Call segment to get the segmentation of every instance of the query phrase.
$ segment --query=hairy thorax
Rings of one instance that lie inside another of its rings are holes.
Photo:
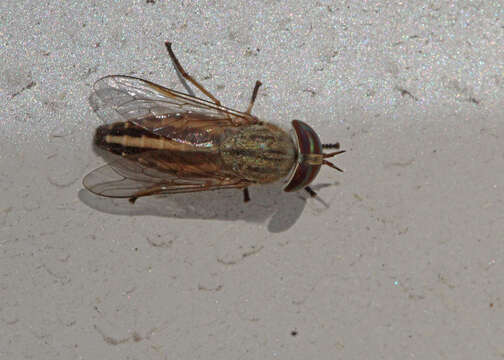
[[[294,165],[296,160],[296,151],[295,146],[288,133],[274,125],[265,123],[261,123],[253,125],[239,127],[225,134],[219,148],[224,167],[228,170],[243,178],[256,183],[269,183],[274,182],[286,177]]]

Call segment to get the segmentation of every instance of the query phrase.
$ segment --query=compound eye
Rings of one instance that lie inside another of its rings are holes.
[[[297,191],[302,189],[310,184],[314,180],[318,173],[320,169],[321,165],[311,165],[305,162],[297,164],[292,176],[283,191],[290,192]]]
[[[304,161],[305,155],[322,153],[322,145],[318,136],[314,130],[310,126],[303,122],[298,120],[293,120],[292,123],[295,135],[294,137],[296,142],[299,160],[284,190],[287,192],[297,191],[309,185],[315,178],[320,170],[321,164],[309,164],[308,162]]]
[[[322,145],[319,137],[315,131],[307,124],[301,121],[297,120],[293,120],[292,125],[295,132],[297,143],[298,149],[301,154],[322,154]]]

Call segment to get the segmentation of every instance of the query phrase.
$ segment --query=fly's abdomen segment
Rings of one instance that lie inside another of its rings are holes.
[[[120,122],[101,126],[96,130],[94,141],[97,146],[116,154],[124,156],[137,154],[149,151],[184,152],[204,151],[211,152],[213,148],[196,147],[191,142],[178,139],[170,139],[164,136],[155,134],[151,131],[146,129],[131,122]]]
[[[269,183],[277,181],[286,177],[295,163],[296,157],[295,147],[289,135],[278,127],[270,124],[258,124],[254,125],[241,127],[239,131],[228,134],[224,138],[220,146],[220,154],[225,167],[244,179],[257,183]]]
[[[97,128],[94,139],[95,144],[101,148],[116,154],[125,156],[126,155],[138,154],[145,151],[155,149],[160,149],[164,147],[164,141],[161,137],[150,132],[130,122],[119,122],[108,125],[104,125]]]

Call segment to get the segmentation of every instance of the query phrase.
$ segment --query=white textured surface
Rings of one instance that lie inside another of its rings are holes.
[[[504,357],[504,23],[503,2],[457,1],[395,3],[350,1],[336,5],[326,1],[243,2],[165,1],[148,2],[36,1],[2,1],[0,5],[0,190],[0,359],[496,359]],[[98,199],[81,190],[81,177],[104,161],[92,152],[91,138],[99,121],[87,103],[93,81],[106,74],[133,74],[182,90],[180,84],[164,49],[163,42],[170,39],[183,65],[227,105],[244,110],[256,79],[263,83],[254,114],[287,126],[292,117],[305,120],[318,130],[325,142],[340,141],[348,152],[336,161],[346,171],[342,176],[326,167],[317,178],[319,194],[328,206],[299,194],[283,194],[274,188],[251,189],[252,203],[243,205],[239,191],[222,192],[140,201],[133,207],[123,202]]]

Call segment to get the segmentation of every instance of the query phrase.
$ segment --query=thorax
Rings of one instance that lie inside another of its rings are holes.
[[[261,123],[253,125],[238,127],[234,129],[229,129],[223,136],[219,149],[224,166],[228,170],[245,179],[258,183],[268,183],[277,181],[287,176],[294,165],[296,160],[296,151],[294,143],[288,133],[273,124],[265,123]]]

